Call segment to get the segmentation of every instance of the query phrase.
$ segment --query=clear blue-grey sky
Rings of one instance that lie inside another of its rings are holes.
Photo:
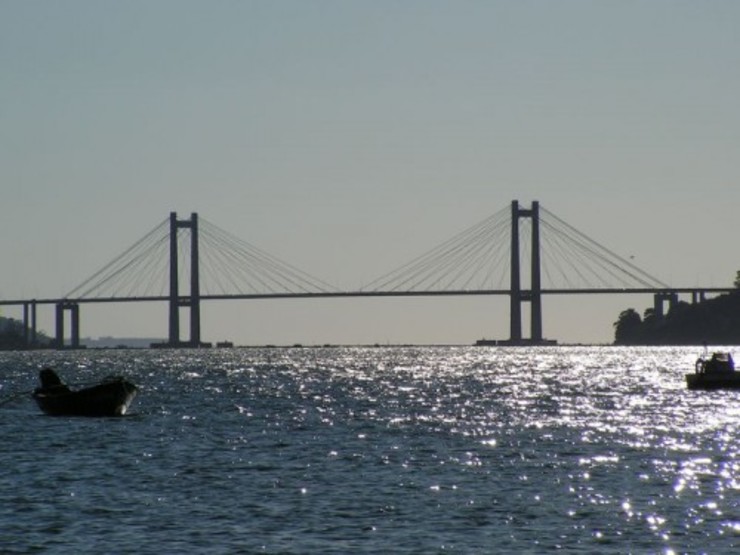
[[[466,1],[404,0],[197,1],[177,0],[32,2],[0,0],[0,172],[2,211],[0,299],[57,297],[68,292],[174,211],[184,215],[194,212],[243,239],[343,289],[355,289],[519,199],[524,204],[537,200],[564,220],[673,286],[730,286],[740,265],[740,185],[740,3],[733,1]],[[468,343],[480,337],[508,337],[508,306],[505,299],[455,298],[438,299],[292,300],[208,304],[204,306],[203,339],[255,343],[371,343],[375,342]],[[587,298],[545,299],[545,335],[564,341],[611,341],[613,323],[623,307],[643,310],[653,302],[647,297]],[[166,307],[124,306],[83,307],[82,335],[166,336]],[[52,332],[52,309],[39,309],[42,328]],[[5,307],[5,316],[19,317],[20,311]]]

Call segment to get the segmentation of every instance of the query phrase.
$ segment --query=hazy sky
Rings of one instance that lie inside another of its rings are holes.
[[[536,199],[561,218],[673,286],[730,286],[740,265],[740,71],[740,1],[436,1],[432,0],[314,1],[51,1],[0,0],[0,181],[2,190],[0,299],[56,297],[67,293],[175,210],[183,216],[193,212],[274,255],[343,289],[355,289],[519,199],[524,205]],[[508,337],[508,304],[505,298],[402,299],[247,301],[203,305],[203,339],[255,343],[378,342],[469,343],[480,337]],[[631,306],[642,312],[652,301],[650,297],[545,298],[545,335],[563,341],[611,341],[618,312]],[[166,336],[167,306],[107,306],[82,309],[82,335]],[[40,326],[52,332],[52,308],[40,308]],[[3,314],[20,318],[20,310],[4,307]]]

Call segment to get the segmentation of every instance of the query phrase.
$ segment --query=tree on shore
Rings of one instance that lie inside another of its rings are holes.
[[[11,318],[0,317],[0,350],[15,350],[28,348],[26,341],[26,331],[21,321]],[[38,332],[36,338],[37,346],[48,346],[51,342],[50,338],[41,332]]]
[[[639,314],[632,307],[620,313],[618,321],[614,323],[615,331],[615,344],[619,345],[632,344],[639,336],[639,332],[642,324],[642,320]]]
[[[703,343],[730,345],[740,344],[740,271],[738,271],[733,284],[735,289],[728,293],[691,304],[681,301],[672,303],[667,313],[663,315],[658,315],[652,307],[647,309],[642,317],[632,308],[622,311],[614,324],[615,332],[614,345],[699,345]]]

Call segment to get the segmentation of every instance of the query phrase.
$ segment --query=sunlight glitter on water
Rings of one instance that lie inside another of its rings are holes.
[[[220,551],[317,552],[437,552],[443,544],[452,552],[490,552],[492,545],[505,552],[557,550],[589,552],[721,552],[735,547],[740,525],[738,520],[740,399],[735,392],[698,393],[686,391],[683,374],[692,368],[695,349],[567,348],[381,348],[239,349],[206,352],[54,353],[54,364],[85,379],[114,372],[131,376],[143,388],[129,416],[107,429],[94,446],[85,430],[96,430],[102,423],[39,419],[33,441],[18,419],[2,421],[3,433],[15,447],[0,454],[3,467],[16,466],[15,481],[0,483],[0,542],[25,550],[18,532],[25,529],[39,546],[60,539],[44,536],[45,506],[33,503],[27,519],[17,509],[39,479],[70,485],[78,505],[52,507],[69,515],[69,533],[61,532],[69,553],[84,551],[96,540],[114,535],[119,545],[146,552],[135,538],[147,537],[152,553],[213,548],[202,538],[219,537]],[[6,368],[14,387],[29,389],[35,378],[15,371],[42,363],[37,354],[25,354]],[[37,441],[63,447],[46,467],[35,462]],[[117,528],[88,516],[115,503]],[[73,534],[73,522],[86,519],[90,525],[87,537]],[[74,469],[85,469],[85,480],[77,479]],[[34,407],[13,407],[24,416]],[[139,491],[144,503],[125,491]],[[172,540],[175,529],[184,543]]]

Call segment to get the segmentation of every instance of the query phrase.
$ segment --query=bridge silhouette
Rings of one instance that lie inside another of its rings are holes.
[[[55,347],[65,348],[65,322],[70,321],[70,348],[80,348],[80,306],[91,303],[168,302],[168,338],[162,347],[202,347],[200,309],[203,301],[289,298],[453,296],[508,296],[510,300],[510,338],[496,342],[507,345],[537,345],[550,343],[542,333],[542,299],[543,295],[652,294],[657,316],[678,301],[679,294],[689,293],[694,304],[704,299],[706,294],[732,291],[731,287],[671,287],[582,233],[535,202],[525,209],[515,200],[505,208],[405,264],[354,290],[342,290],[281,260],[192,213],[188,219],[179,219],[175,212],[130,247],[61,298],[0,300],[0,305],[22,305],[26,346],[37,345],[37,306],[55,306]],[[189,311],[189,332],[187,340],[181,339],[180,318],[182,309]],[[530,334],[525,338],[522,329],[522,309],[527,304],[530,310]]]

